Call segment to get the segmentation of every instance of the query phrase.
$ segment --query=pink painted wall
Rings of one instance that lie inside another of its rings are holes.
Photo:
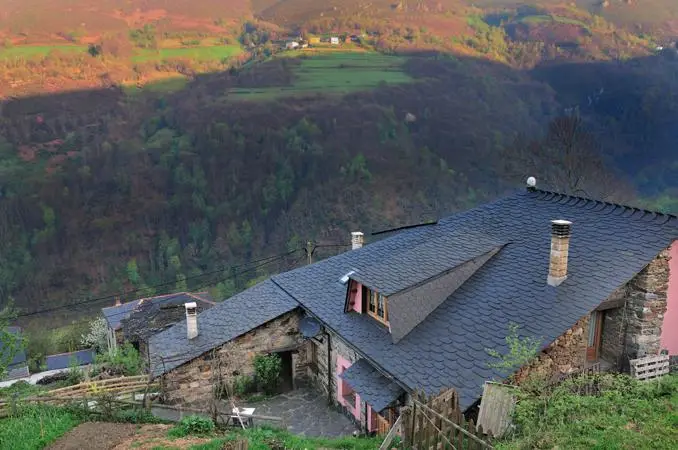
[[[678,240],[673,243],[670,249],[670,253],[671,259],[669,263],[669,280],[667,306],[667,311],[664,317],[661,336],[661,349],[668,349],[670,355],[678,355]]]
[[[367,428],[368,432],[370,432],[374,430],[373,418],[373,414],[374,414],[370,405],[368,403],[367,408],[367,419],[366,417],[367,423]]]
[[[340,355],[337,355],[336,369],[337,377],[337,401],[351,412],[360,424],[361,417],[360,406],[360,397],[356,392],[355,399],[355,404],[352,405],[348,403],[344,397],[344,389],[345,383],[339,376],[352,365],[351,362]]]
[[[349,289],[351,289],[351,292],[349,292],[349,302],[353,302],[352,310],[359,313],[362,313],[362,284],[352,280],[349,285]]]

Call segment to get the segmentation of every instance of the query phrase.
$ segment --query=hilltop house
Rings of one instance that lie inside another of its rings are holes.
[[[109,348],[114,349],[120,344],[126,341],[132,342],[141,351],[150,335],[162,330],[182,319],[183,315],[179,317],[176,313],[175,305],[183,305],[188,302],[197,302],[200,311],[210,308],[214,303],[206,292],[196,293],[181,292],[181,293],[170,294],[140,299],[125,303],[121,303],[117,299],[114,306],[102,308],[102,314],[108,324],[108,342]],[[128,330],[123,329],[126,322]]]
[[[532,188],[427,225],[406,229],[364,247],[361,233],[353,233],[353,250],[271,278],[198,315],[194,322],[180,323],[150,338],[151,373],[163,379],[164,397],[169,403],[204,404],[211,395],[213,382],[232,383],[236,375],[253,373],[252,359],[256,354],[277,353],[283,358],[284,376],[294,385],[307,381],[327,394],[369,432],[384,421],[392,422],[415,389],[434,394],[452,386],[458,391],[461,408],[468,410],[477,405],[485,381],[502,374],[487,365],[493,360],[486,349],[507,352],[506,338],[510,324],[517,324],[521,335],[541,339],[543,349],[534,363],[520,370],[519,378],[536,370],[548,377],[583,369],[595,364],[610,370],[623,370],[630,359],[659,353],[662,348],[678,352],[678,217]]]
[[[29,371],[26,353],[22,346],[15,354],[8,366],[4,379],[0,381],[17,379],[29,376]],[[11,326],[7,328],[8,333],[10,333],[20,337],[22,328]],[[0,341],[0,353],[4,353],[4,349],[3,342]],[[7,360],[10,353],[7,353]]]

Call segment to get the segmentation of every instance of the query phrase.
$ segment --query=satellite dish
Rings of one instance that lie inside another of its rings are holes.
[[[320,334],[321,330],[321,324],[316,320],[310,317],[305,317],[300,320],[299,329],[302,334],[305,338],[312,338]]]
[[[530,188],[534,188],[536,185],[536,178],[534,177],[529,177],[526,182],[528,187]]]

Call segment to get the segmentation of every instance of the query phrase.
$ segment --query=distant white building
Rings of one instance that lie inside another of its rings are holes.
[[[286,49],[296,49],[299,47],[299,43],[296,41],[288,41],[286,44]]]
[[[330,43],[333,45],[338,45],[339,43],[339,38],[337,37],[331,37],[330,39]]]

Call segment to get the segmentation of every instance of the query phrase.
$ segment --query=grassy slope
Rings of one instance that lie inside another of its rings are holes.
[[[15,46],[13,47],[0,49],[0,59],[23,58],[37,58],[46,56],[51,52],[74,53],[85,52],[88,48],[86,46],[76,45],[26,45],[22,46]]]
[[[518,435],[496,446],[500,450],[537,448],[588,449],[678,449],[678,375],[667,376],[660,380],[641,383],[624,376],[605,375],[600,378],[600,384],[603,388],[601,395],[579,395],[572,393],[576,386],[588,382],[587,378],[564,383],[550,395],[541,397],[529,395],[523,396],[517,407],[515,421],[518,426]]]
[[[231,57],[240,54],[242,50],[240,46],[232,45],[222,45],[220,46],[203,46],[180,48],[162,48],[158,50],[143,49],[138,50],[132,58],[133,63],[140,62],[164,60],[174,58],[187,58],[200,61],[211,60],[218,60]]]
[[[246,100],[264,100],[283,96],[313,94],[344,94],[361,90],[366,90],[376,87],[382,83],[395,84],[406,83],[414,80],[404,72],[404,65],[406,58],[382,55],[377,53],[363,52],[333,51],[311,53],[303,52],[289,52],[287,56],[312,55],[299,60],[299,64],[293,67],[295,78],[291,86],[279,87],[264,87],[251,89],[243,88],[231,89],[230,98]]]

